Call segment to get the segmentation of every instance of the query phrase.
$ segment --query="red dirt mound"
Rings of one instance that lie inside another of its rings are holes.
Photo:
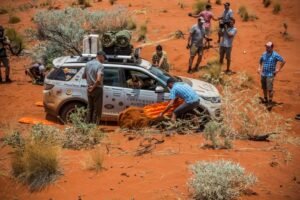
[[[121,128],[127,128],[131,129],[136,128],[141,128],[145,127],[149,125],[150,120],[145,114],[143,108],[135,107],[130,107],[119,114],[119,124]]]

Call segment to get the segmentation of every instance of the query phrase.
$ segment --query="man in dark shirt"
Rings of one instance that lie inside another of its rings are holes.
[[[10,43],[8,39],[4,34],[4,29],[0,24],[0,83],[2,83],[2,79],[1,66],[3,65],[5,68],[5,82],[10,84],[11,80],[9,77],[10,73],[10,69],[9,60],[6,52],[6,48],[5,47],[10,45]]]

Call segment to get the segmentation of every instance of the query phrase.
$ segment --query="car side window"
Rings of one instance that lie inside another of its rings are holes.
[[[106,86],[111,86],[120,87],[122,86],[120,78],[120,72],[119,74],[120,70],[117,68],[104,68],[104,75],[103,84]]]
[[[128,88],[139,89],[150,90],[154,91],[156,87],[156,86],[160,85],[157,80],[156,80],[150,76],[140,71],[128,69],[127,69],[123,72],[125,72],[125,79],[126,83],[123,85]]]
[[[82,68],[78,67],[68,67],[70,66],[66,67],[55,68],[51,71],[47,77],[47,78],[51,80],[68,81],[72,79],[79,71]]]

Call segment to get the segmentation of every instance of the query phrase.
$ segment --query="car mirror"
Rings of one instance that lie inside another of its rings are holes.
[[[164,88],[161,86],[157,86],[155,89],[155,93],[163,93],[164,92]]]

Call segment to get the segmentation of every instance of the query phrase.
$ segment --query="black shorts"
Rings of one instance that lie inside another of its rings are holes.
[[[198,101],[191,103],[187,103],[185,102],[179,106],[179,107],[174,110],[174,113],[176,116],[177,117],[182,115],[188,113],[199,106],[199,99]]]

